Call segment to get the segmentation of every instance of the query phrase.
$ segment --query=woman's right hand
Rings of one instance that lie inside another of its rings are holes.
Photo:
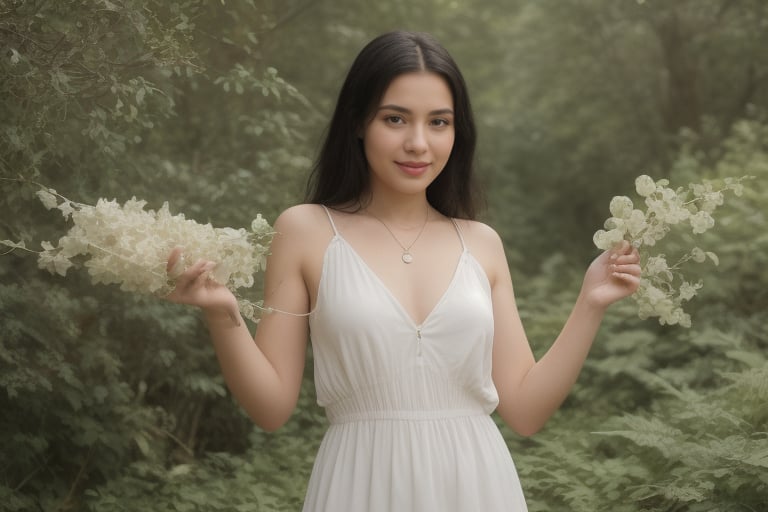
[[[175,248],[169,256],[166,269],[169,275],[175,282],[175,287],[165,298],[171,302],[196,306],[201,308],[207,313],[225,313],[237,322],[239,308],[234,294],[226,286],[215,281],[210,274],[215,267],[215,262],[200,260],[183,270],[183,256],[181,248]],[[176,276],[174,270],[178,266],[182,269]]]

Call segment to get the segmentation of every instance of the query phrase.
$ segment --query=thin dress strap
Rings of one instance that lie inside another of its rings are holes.
[[[332,217],[329,210],[325,205],[321,205],[325,211],[327,216],[329,220],[335,236],[339,236],[339,234]]]
[[[466,251],[467,249],[464,238],[458,224],[454,218],[449,219],[451,220],[455,228],[461,242],[463,251]]]

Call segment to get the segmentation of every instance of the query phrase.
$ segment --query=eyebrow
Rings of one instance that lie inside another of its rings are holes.
[[[410,114],[413,112],[411,110],[404,107],[392,104],[386,104],[388,105],[383,105],[378,108],[377,111],[386,110],[392,110],[406,114]],[[444,108],[430,111],[429,114],[430,116],[435,115],[444,115],[448,114],[453,115],[454,111],[449,108]]]

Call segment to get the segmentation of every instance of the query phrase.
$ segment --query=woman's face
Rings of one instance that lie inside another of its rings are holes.
[[[428,185],[438,176],[449,159],[455,138],[453,100],[450,88],[442,77],[430,72],[414,72],[401,75],[393,80],[387,88],[364,131],[364,148],[371,176],[371,192],[375,193],[379,190],[404,194],[423,193]]]

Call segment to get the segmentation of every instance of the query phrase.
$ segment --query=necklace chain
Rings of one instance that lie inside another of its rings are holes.
[[[367,212],[381,223],[400,247],[403,250],[401,258],[404,263],[409,264],[413,262],[413,256],[410,252],[411,247],[418,241],[424,230],[428,221],[429,215],[429,206],[428,204],[424,223],[422,225],[416,237],[407,247],[403,245],[386,223],[376,215],[369,211]]]

